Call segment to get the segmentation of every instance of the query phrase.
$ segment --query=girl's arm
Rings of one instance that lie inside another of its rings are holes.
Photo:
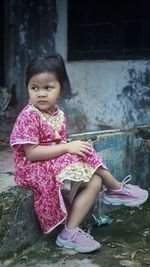
[[[76,154],[82,157],[85,157],[86,155],[90,155],[92,148],[90,144],[86,142],[78,140],[76,141],[72,141],[68,143],[65,143],[48,146],[37,145],[29,144],[25,144],[24,147],[26,158],[31,161],[46,160],[57,157],[65,153]]]

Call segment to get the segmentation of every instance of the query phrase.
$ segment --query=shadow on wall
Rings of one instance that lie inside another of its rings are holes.
[[[0,140],[7,141],[8,143],[9,136],[13,126],[15,118],[16,118],[17,103],[16,90],[16,85],[14,84],[9,88],[8,88],[4,86],[0,86]]]
[[[129,80],[127,85],[122,89],[122,93],[117,95],[117,98],[120,102],[123,108],[124,114],[125,114],[126,122],[129,127],[133,127],[133,125],[137,124],[137,121],[143,122],[143,124],[148,124],[149,122],[150,102],[150,71],[147,67],[144,72],[140,71],[136,71],[134,68],[130,68],[132,69],[129,69]],[[129,123],[130,121],[132,125],[128,125]]]
[[[16,86],[17,85],[13,84],[10,89],[10,90],[7,88],[3,86],[0,86],[0,111],[4,111],[10,106],[15,106],[17,104],[16,91]]]

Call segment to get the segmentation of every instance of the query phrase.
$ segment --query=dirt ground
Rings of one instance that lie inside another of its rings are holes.
[[[52,234],[41,236],[41,238],[34,246],[30,247],[19,254],[13,254],[15,256],[0,263],[0,267],[62,267],[60,266],[69,267],[80,267],[84,266],[89,267],[116,267],[120,266],[141,267],[145,267],[150,266],[150,230],[149,226],[150,220],[150,200],[139,208],[122,208],[107,215],[112,219],[112,223],[110,225],[100,226],[99,227],[93,226],[91,233],[95,238],[97,240],[101,242],[102,246],[98,251],[92,253],[84,254],[78,253],[72,250],[58,248],[55,244],[55,240],[56,236]],[[89,228],[86,224],[85,227]]]

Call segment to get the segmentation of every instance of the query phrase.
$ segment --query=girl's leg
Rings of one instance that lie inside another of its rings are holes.
[[[116,190],[120,189],[121,183],[115,179],[112,175],[108,170],[101,167],[100,167],[96,170],[96,174],[100,176],[102,180],[102,183],[108,188],[106,189]]]
[[[70,248],[71,248],[79,252],[84,252],[82,253],[90,252],[96,250],[100,248],[100,243],[95,240],[94,240],[92,236],[86,233],[78,227],[86,215],[88,213],[96,198],[97,194],[101,189],[102,182],[99,176],[95,174],[94,174],[89,182],[84,184],[85,186],[78,194],[74,200],[73,203],[71,211],[67,222],[64,228],[58,236],[56,240],[56,244],[61,247]]]
[[[87,214],[92,206],[95,200],[98,193],[101,190],[102,182],[99,176],[95,174],[94,174],[90,181],[89,182],[84,184],[86,186],[82,190],[77,196],[74,201],[73,204],[68,220],[66,225],[68,229],[73,229],[80,225],[80,224]]]
[[[118,182],[111,174],[109,171],[103,168],[99,167],[96,171],[97,174],[101,177],[102,181],[102,183],[106,186],[107,190],[105,190],[103,194],[102,199],[105,204],[119,205],[123,205],[127,206],[132,207],[138,206],[142,204],[147,200],[148,196],[148,192],[136,186],[127,183],[132,179],[130,175],[125,178],[122,182]]]

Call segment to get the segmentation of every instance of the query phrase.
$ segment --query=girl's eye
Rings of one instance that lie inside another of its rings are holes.
[[[47,86],[44,88],[48,91],[50,91],[55,87],[51,86]]]
[[[37,91],[39,89],[35,86],[34,86],[30,88],[34,91]]]

